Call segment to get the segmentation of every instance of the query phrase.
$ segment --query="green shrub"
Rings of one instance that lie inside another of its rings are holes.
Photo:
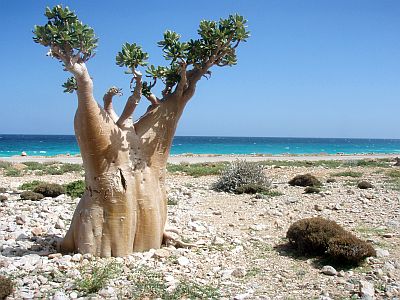
[[[31,200],[36,201],[44,198],[44,196],[42,194],[30,191],[25,191],[20,194],[20,198],[24,200]]]
[[[7,297],[13,293],[15,285],[12,279],[9,278],[2,275],[0,275],[0,300],[6,299]]]
[[[262,185],[251,183],[249,184],[244,184],[236,188],[235,193],[238,194],[254,194],[267,192],[267,188]]]
[[[286,235],[290,243],[300,254],[313,255],[326,255],[337,263],[352,264],[358,264],[366,257],[375,255],[375,251],[371,245],[359,239],[349,232],[344,229],[335,222],[319,217],[313,217],[300,220],[292,224],[289,228]]]
[[[65,191],[64,187],[58,184],[50,183],[44,183],[40,184],[33,189],[33,192],[42,194],[43,196],[48,197],[56,197],[60,195],[65,193]]]
[[[23,183],[19,188],[19,189],[24,190],[31,190],[35,189],[38,185],[43,184],[47,184],[47,183],[42,181],[34,180],[34,181]]]
[[[22,164],[26,165],[28,170],[44,170],[46,167],[46,165],[38,162],[30,161],[32,162],[25,162]]]
[[[4,161],[0,161],[0,169],[7,169],[11,167],[11,163],[9,162]]]
[[[174,173],[179,172],[181,172],[191,176],[196,177],[212,175],[216,175],[220,174],[221,170],[226,166],[226,162],[219,162],[217,163],[206,163],[190,164],[186,163],[176,164],[168,164],[167,167],[168,172]]]
[[[164,277],[162,273],[153,271],[146,267],[142,267],[134,271],[131,278],[129,278],[132,283],[132,293],[130,299],[163,299],[167,300],[190,299],[204,299],[213,300],[222,299],[217,287],[199,284],[195,282],[185,279],[179,280],[175,289],[169,292],[168,287],[163,277]]]
[[[258,193],[262,192],[267,191],[270,186],[270,182],[267,178],[263,172],[263,167],[256,164],[245,161],[236,160],[238,161],[230,163],[222,172],[217,182],[213,184],[212,188],[217,191],[231,192],[236,193]]]
[[[304,187],[309,186],[317,187],[322,185],[320,181],[314,176],[310,174],[301,174],[303,175],[298,175],[296,176],[288,182],[290,185],[295,186],[300,186]]]
[[[373,188],[373,185],[367,181],[361,181],[357,184],[358,188],[362,189],[366,189]]]
[[[332,176],[343,177],[350,177],[357,178],[362,177],[363,173],[359,172],[351,171],[342,171],[344,172],[340,172],[332,174]]]
[[[112,261],[104,265],[96,263],[91,266],[87,265],[82,269],[80,271],[82,277],[75,280],[75,284],[78,290],[82,292],[86,295],[97,292],[106,285],[108,281],[118,276],[121,271],[121,266],[117,263]]]
[[[69,183],[65,185],[65,190],[67,195],[71,196],[73,198],[81,197],[83,194],[86,188],[85,183],[83,180],[78,180]]]
[[[318,187],[312,186],[307,186],[304,191],[307,194],[316,193],[320,193],[320,189]]]
[[[7,201],[8,199],[8,197],[4,195],[0,195],[0,202]]]
[[[22,176],[22,171],[18,169],[11,167],[7,169],[6,168],[4,175],[8,177],[18,177]]]

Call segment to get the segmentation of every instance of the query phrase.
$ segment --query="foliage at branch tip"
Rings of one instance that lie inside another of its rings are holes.
[[[77,62],[85,62],[94,56],[98,40],[92,28],[87,25],[82,23],[75,14],[67,7],[63,8],[60,4],[52,8],[47,7],[45,13],[48,20],[47,24],[42,26],[36,25],[33,31],[34,36],[33,41],[46,47],[50,47],[49,55],[64,62],[74,60]]]
[[[77,83],[75,77],[69,77],[65,83],[64,82],[62,86],[64,89],[63,93],[72,93],[76,90],[78,89]]]
[[[231,66],[237,63],[236,49],[240,42],[246,42],[250,35],[249,31],[247,31],[247,20],[238,14],[234,14],[225,19],[220,19],[218,22],[205,20],[201,21],[198,31],[200,38],[195,40],[192,39],[187,42],[180,42],[181,36],[174,31],[168,30],[164,32],[163,39],[156,44],[162,49],[164,58],[170,62],[169,66],[160,66],[148,65],[145,73],[147,78],[151,79],[151,81],[144,81],[142,87],[142,92],[144,96],[149,97],[152,89],[158,79],[166,85],[162,94],[167,94],[171,92],[173,88],[181,79],[181,71],[183,67],[190,66],[194,69],[208,68],[214,65],[219,66]],[[128,74],[132,74],[134,69],[138,67],[147,65],[148,54],[135,44],[128,44],[127,42],[117,56],[117,65],[128,67]],[[204,76],[211,75],[210,71],[206,70]]]

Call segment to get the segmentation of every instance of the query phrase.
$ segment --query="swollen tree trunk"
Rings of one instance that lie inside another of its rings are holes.
[[[120,127],[104,109],[99,106],[93,97],[91,80],[86,72],[81,76],[77,76],[78,88],[78,105],[74,123],[76,136],[81,152],[85,173],[86,189],[74,213],[70,227],[60,246],[62,251],[86,253],[104,257],[128,255],[134,251],[143,251],[161,246],[167,215],[167,203],[165,185],[165,170],[170,148],[177,124],[186,103],[182,96],[172,94],[159,105],[150,111],[134,124],[129,119]]]

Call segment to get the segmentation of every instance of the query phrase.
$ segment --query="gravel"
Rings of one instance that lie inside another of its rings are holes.
[[[103,259],[81,254],[61,255],[55,246],[68,229],[74,209],[79,200],[63,195],[56,198],[45,198],[39,201],[20,200],[18,187],[23,183],[38,178],[33,176],[17,177],[13,178],[0,176],[0,186],[6,187],[8,200],[0,202],[0,273],[13,277],[16,283],[15,293],[7,299],[90,299],[77,287],[77,281],[81,280],[84,268],[96,264],[117,263],[121,269],[117,276],[105,284],[95,295],[95,299],[127,299],[135,281],[134,272],[145,267],[161,275],[169,290],[173,290],[181,282],[185,280],[204,286],[217,287],[223,299],[350,299],[395,299],[400,297],[400,201],[399,192],[390,189],[385,183],[384,175],[387,169],[354,167],[353,171],[364,173],[362,178],[372,183],[375,189],[359,190],[351,178],[337,177],[337,182],[326,183],[333,173],[347,171],[347,168],[328,169],[323,167],[270,167],[265,172],[282,195],[274,197],[256,197],[252,195],[238,195],[214,192],[209,187],[218,178],[214,176],[195,178],[189,176],[169,174],[167,178],[168,194],[178,203],[169,206],[168,225],[176,228],[184,241],[197,246],[189,248],[176,248],[172,245],[142,253],[135,253],[127,257]],[[309,257],[298,257],[285,247],[287,228],[296,220],[313,216],[321,216],[335,221],[358,236],[371,242],[378,253],[377,257],[368,258],[363,265],[349,269],[334,265],[327,265],[321,258]],[[320,194],[304,194],[302,188],[289,186],[287,182],[296,175],[310,173],[325,183]],[[44,176],[38,179],[57,183],[67,183],[81,178],[79,174]]]

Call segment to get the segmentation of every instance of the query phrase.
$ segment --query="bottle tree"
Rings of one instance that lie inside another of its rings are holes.
[[[86,253],[104,257],[128,255],[134,251],[143,251],[153,248],[159,248],[164,238],[169,236],[165,229],[167,214],[167,202],[165,184],[166,164],[175,131],[180,117],[187,103],[192,97],[200,79],[211,75],[210,68],[214,66],[222,67],[235,65],[237,61],[236,48],[249,37],[245,19],[238,15],[231,15],[227,18],[217,21],[201,21],[198,31],[199,37],[186,42],[180,41],[180,35],[170,30],[166,31],[158,45],[162,50],[167,66],[148,65],[148,54],[137,44],[125,43],[116,57],[116,64],[126,69],[126,73],[130,75],[131,93],[120,116],[113,109],[113,97],[121,94],[121,89],[113,86],[104,94],[102,106],[97,103],[93,95],[93,82],[86,64],[94,56],[98,40],[92,28],[82,23],[70,8],[59,6],[46,9],[47,24],[34,27],[34,42],[49,48],[48,54],[62,63],[64,69],[73,75],[63,84],[64,92],[77,92],[78,104],[74,120],[75,134],[80,148],[85,174],[86,190],[75,210],[69,230],[60,245],[62,251]],[[142,96],[151,103],[145,114],[133,122],[132,116]],[[162,94],[158,98],[152,91],[157,82],[163,84]],[[145,68],[145,81],[141,72]]]

